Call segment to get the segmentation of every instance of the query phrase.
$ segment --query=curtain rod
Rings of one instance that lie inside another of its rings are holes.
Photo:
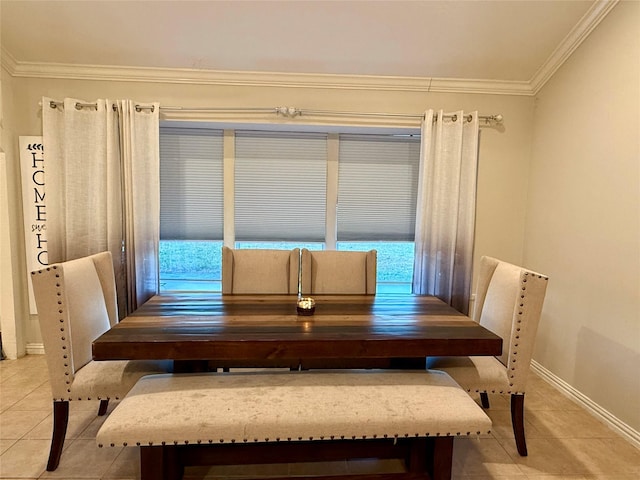
[[[191,107],[161,106],[159,110],[174,111],[194,111],[240,113],[252,112],[253,113],[273,113],[287,117],[294,117],[306,115],[322,115],[345,116],[389,117],[393,117],[423,119],[425,114],[386,113],[374,112],[362,112],[340,111],[323,110],[301,109],[294,107],[234,108],[216,107]],[[500,124],[503,120],[502,114],[495,114],[493,115],[478,115],[479,119],[489,122],[493,121]],[[445,114],[444,117],[455,120],[457,116],[456,114]]]
[[[85,108],[97,108],[97,103],[88,103],[76,102],[75,107],[78,110]],[[136,104],[135,107],[136,111],[149,110],[152,112],[156,109],[153,105],[144,105]],[[50,101],[49,104],[50,108],[58,108],[64,106],[63,102],[54,101]],[[112,107],[115,112],[117,109],[115,103]]]
[[[159,111],[198,111],[226,113],[272,113],[292,118],[307,115],[359,116],[372,117],[394,117],[424,119],[424,114],[383,113],[375,112],[356,112],[321,110],[301,109],[294,107],[212,107],[191,107],[169,106],[161,106]],[[500,114],[492,115],[478,115],[479,119],[484,120],[488,123],[491,122],[502,123],[504,117]],[[97,103],[86,103],[76,102],[75,109],[88,108],[97,108]],[[149,110],[154,111],[154,105],[135,105],[136,111]],[[50,101],[50,108],[56,108],[63,106],[63,102]],[[444,117],[455,121],[457,118],[457,114],[445,114]],[[471,121],[471,114],[466,120]],[[115,104],[112,108],[116,109]]]

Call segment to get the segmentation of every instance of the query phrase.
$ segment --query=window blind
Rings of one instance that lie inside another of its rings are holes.
[[[420,141],[419,137],[399,137],[379,135],[340,135],[337,223],[337,241],[414,241]]]
[[[223,240],[223,139],[222,130],[161,127],[160,132],[160,239],[165,240]]]
[[[284,241],[323,242],[325,232],[327,141],[327,134],[279,132],[236,131],[235,160],[235,236],[237,241]]]

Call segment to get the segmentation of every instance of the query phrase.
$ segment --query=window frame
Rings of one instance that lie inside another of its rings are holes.
[[[397,127],[365,127],[331,126],[241,124],[223,124],[215,122],[209,122],[205,125],[199,124],[197,128],[208,130],[223,131],[223,237],[222,244],[234,249],[238,243],[262,243],[244,239],[237,243],[235,233],[235,185],[236,131],[254,130],[279,132],[304,132],[316,134],[325,134],[327,143],[325,229],[324,249],[333,250],[338,248],[337,214],[340,135],[384,135],[405,136],[409,138],[420,138],[420,129],[416,127],[401,128]],[[178,126],[186,128],[193,128],[193,124],[189,122],[179,122]],[[161,127],[168,126],[176,126],[176,122],[161,122]],[[372,239],[370,243],[393,243],[393,241],[382,241],[378,239]],[[222,279],[212,279],[212,283],[216,284]],[[409,291],[412,285],[408,285]]]

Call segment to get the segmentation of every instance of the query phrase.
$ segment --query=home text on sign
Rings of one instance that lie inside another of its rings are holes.
[[[22,177],[23,203],[23,210],[28,272],[40,269],[48,265],[47,238],[45,178],[45,158],[42,137],[36,136],[19,137],[20,143],[20,160]],[[36,313],[35,299],[30,284],[29,295],[31,313]]]

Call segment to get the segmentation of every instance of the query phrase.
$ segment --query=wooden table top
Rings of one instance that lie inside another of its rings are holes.
[[[145,359],[212,360],[237,366],[284,364],[289,360],[343,360],[411,358],[448,355],[501,355],[502,339],[434,297],[406,295],[365,295],[315,296],[316,308],[313,316],[298,316],[296,310],[297,296],[259,295],[182,294],[156,296],[93,342],[93,360]]]

